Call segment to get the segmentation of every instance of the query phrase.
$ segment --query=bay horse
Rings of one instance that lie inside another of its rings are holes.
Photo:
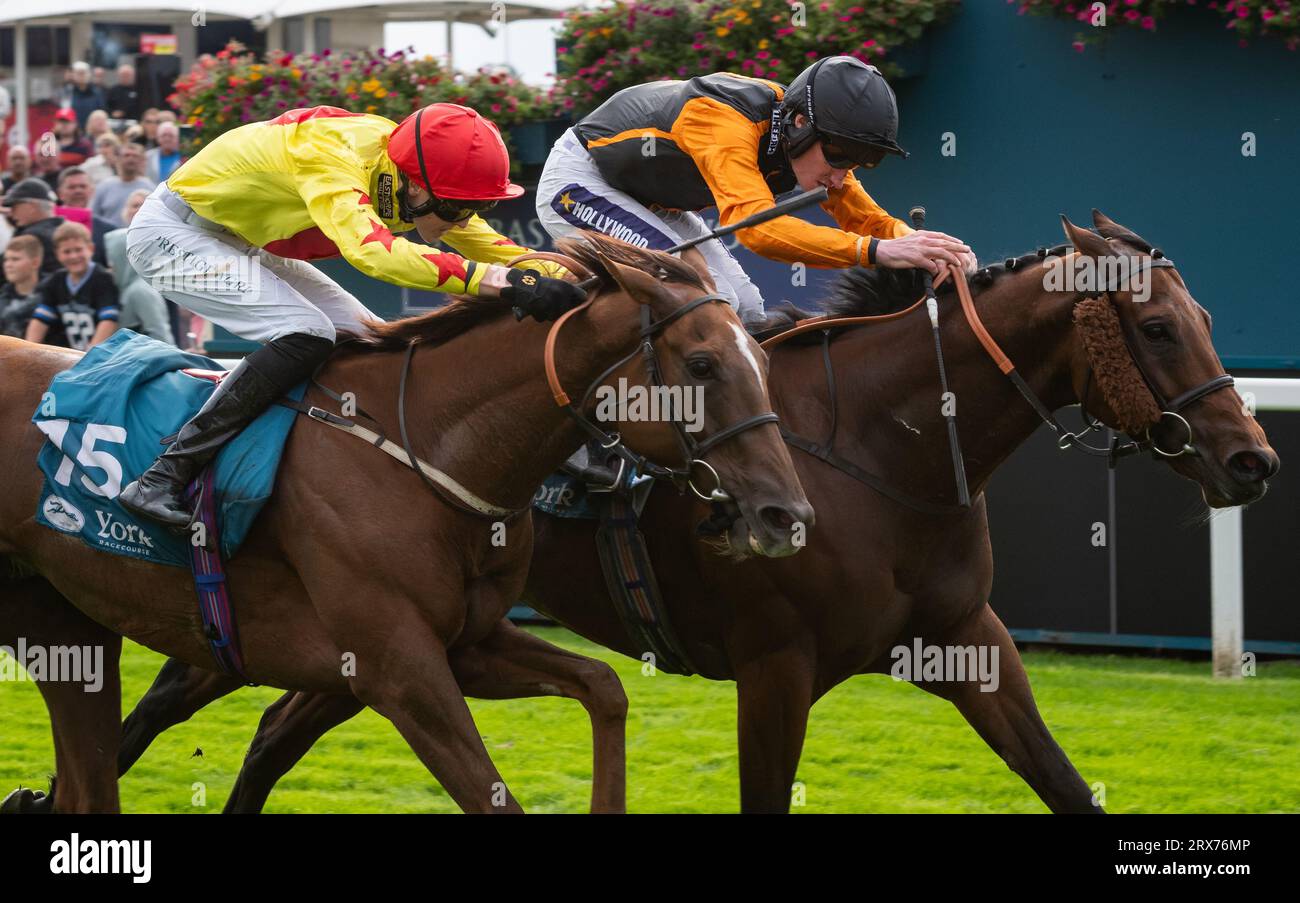
[[[580,389],[607,375],[613,363],[639,354],[655,365],[656,384],[700,389],[703,427],[690,443],[669,427],[643,425],[636,449],[657,461],[679,462],[679,440],[707,461],[733,519],[729,534],[744,553],[793,554],[795,526],[811,527],[814,518],[775,425],[762,372],[763,355],[726,302],[706,287],[698,254],[680,259],[589,234],[560,244],[569,262],[600,277],[596,295],[554,327],[515,322],[500,299],[462,299],[425,316],[379,325],[339,348],[308,391],[307,403],[329,408],[324,385],[370,405],[385,434],[401,435],[412,453],[459,480],[459,503],[425,500],[411,470],[363,443],[317,425],[299,425],[288,438],[273,494],[227,571],[242,638],[244,674],[257,683],[318,694],[347,694],[388,717],[455,802],[465,811],[504,812],[521,809],[489,758],[462,697],[571,696],[586,706],[593,724],[593,811],[621,811],[625,806],[624,739],[626,697],[612,668],[538,640],[503,619],[522,591],[533,548],[529,504],[535,489],[586,437],[550,389]],[[29,422],[53,376],[76,362],[79,354],[0,338],[0,470],[6,483],[0,506],[0,639],[30,630],[50,646],[92,638],[108,646],[111,694],[83,693],[79,683],[41,683],[55,735],[58,783],[46,801],[57,811],[117,810],[118,655],[122,635],[192,666],[213,666],[190,576],[179,569],[108,555],[35,522],[42,477],[34,462],[45,436]],[[10,806],[22,810],[42,801],[26,790]],[[400,381],[405,405],[391,404]],[[689,459],[680,472],[694,485]]]
[[[974,681],[912,681],[953,703],[991,748],[1056,812],[1099,813],[1093,795],[1040,717],[1015,644],[988,603],[993,563],[983,491],[997,467],[1041,424],[1040,416],[993,361],[958,306],[950,281],[940,291],[940,326],[974,506],[954,509],[952,462],[944,441],[930,328],[922,311],[896,314],[922,291],[913,274],[882,270],[848,273],[827,306],[829,316],[881,318],[832,330],[826,343],[793,339],[771,349],[770,390],[785,428],[802,436],[824,437],[837,419],[836,452],[889,482],[887,488],[946,510],[922,511],[889,497],[818,457],[797,452],[795,466],[820,520],[801,555],[786,560],[753,560],[737,566],[711,555],[683,532],[699,511],[670,493],[651,493],[641,521],[669,617],[698,674],[737,682],[741,807],[746,812],[787,812],[811,705],[838,684],[857,674],[891,672],[893,650],[921,638],[928,644],[990,647],[998,651],[998,689],[985,694]],[[1148,433],[1168,447],[1156,453],[1181,475],[1198,483],[1211,507],[1247,504],[1261,497],[1279,462],[1262,431],[1234,393],[1212,389],[1190,399],[1187,390],[1226,385],[1210,337],[1210,320],[1172,266],[1152,268],[1148,301],[1115,291],[1113,302],[1084,302],[1089,291],[1047,291],[1045,271],[1065,248],[1013,259],[978,273],[973,291],[980,320],[1046,409],[1076,404],[1112,428]],[[523,599],[586,638],[638,659],[647,651],[631,640],[609,599],[596,550],[595,523],[536,514],[533,560]],[[361,709],[353,698],[289,693],[266,710],[225,811],[259,811],[275,782],[328,730]],[[120,768],[124,774],[158,733],[239,686],[223,675],[169,661],[124,724]],[[1150,260],[1159,253],[1140,237],[1094,210],[1095,234],[1063,221],[1073,259],[1124,256]],[[1108,303],[1121,333],[1089,350],[1088,304]],[[1176,419],[1147,409],[1155,392],[1163,399],[1187,398],[1179,415],[1195,435],[1195,453],[1174,455],[1183,439]],[[827,355],[835,373],[834,397],[828,392]]]

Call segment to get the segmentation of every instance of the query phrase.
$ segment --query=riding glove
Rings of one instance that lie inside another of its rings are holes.
[[[501,290],[501,297],[512,304],[517,309],[539,321],[554,320],[571,308],[586,300],[586,293],[574,284],[563,280],[547,277],[531,270],[511,268],[505,276],[510,285]]]

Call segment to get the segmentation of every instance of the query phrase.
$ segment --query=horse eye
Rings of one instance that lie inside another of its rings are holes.
[[[702,358],[696,358],[690,360],[687,365],[689,371],[693,377],[700,379],[705,379],[713,376],[713,368],[712,364],[708,359]]]
[[[1152,322],[1143,325],[1141,328],[1144,335],[1151,342],[1172,341],[1172,335],[1164,323],[1157,322]]]

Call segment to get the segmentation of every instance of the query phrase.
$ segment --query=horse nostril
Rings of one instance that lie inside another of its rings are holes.
[[[1243,451],[1233,454],[1228,461],[1228,469],[1234,479],[1243,484],[1250,484],[1262,482],[1277,472],[1279,464],[1277,456],[1266,452]]]
[[[789,530],[797,519],[785,508],[778,506],[765,506],[760,511],[760,516],[765,525],[777,532],[784,532]]]
[[[814,518],[813,511],[810,505],[803,503],[791,509],[785,507],[774,505],[765,506],[760,509],[759,515],[765,525],[774,531],[781,533],[788,532],[801,524],[805,530],[811,526]]]

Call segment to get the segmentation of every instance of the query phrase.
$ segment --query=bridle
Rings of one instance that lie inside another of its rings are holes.
[[[593,394],[611,375],[638,356],[643,359],[651,387],[661,387],[662,369],[654,342],[672,323],[707,304],[716,303],[730,304],[724,296],[713,292],[695,298],[658,320],[653,320],[649,306],[641,305],[641,323],[637,347],[607,368],[589,385],[576,406],[561,385],[556,365],[556,346],[561,329],[571,318],[591,305],[598,296],[593,288],[586,301],[562,314],[551,327],[546,340],[544,358],[546,378],[556,404],[562,407],[583,433],[620,459],[619,483],[627,466],[632,466],[635,473],[671,480],[675,485],[688,487],[703,502],[721,504],[734,500],[723,488],[719,474],[704,458],[716,446],[754,427],[779,421],[778,415],[771,411],[751,416],[724,428],[701,440],[689,434],[679,418],[670,418],[685,466],[676,468],[663,466],[629,449],[623,442],[619,433],[604,429],[584,414]],[[557,263],[584,280],[593,276],[585,266],[565,255],[548,252],[532,252],[510,262],[511,267],[526,260],[541,259]],[[698,468],[706,471],[714,487],[707,493],[697,486],[694,475]]]
[[[1182,414],[1185,409],[1206,396],[1235,384],[1234,377],[1225,373],[1210,379],[1167,400],[1125,338],[1126,349],[1134,365],[1159,409],[1158,419],[1147,427],[1141,436],[1122,443],[1116,437],[1109,449],[1099,449],[1081,442],[1079,438],[1103,425],[1087,411],[1086,405],[1094,371],[1090,365],[1079,403],[1086,428],[1076,434],[1057,427],[1058,447],[1065,449],[1073,445],[1086,453],[1107,455],[1113,465],[1121,457],[1148,450],[1165,458],[1177,458],[1185,455],[1201,456],[1193,441],[1194,435],[1191,425]],[[1151,435],[1152,430],[1168,422],[1181,424],[1187,438],[1175,452],[1165,451]],[[1175,264],[1158,249],[1153,249],[1149,257],[1142,258],[1140,268],[1144,270],[1167,268],[1177,271]],[[1105,295],[1109,303],[1115,304],[1114,293],[1119,290],[1116,286],[1108,286],[1093,297]]]
[[[1106,457],[1112,468],[1120,458],[1149,449],[1167,458],[1200,454],[1193,442],[1192,428],[1181,412],[1195,402],[1219,390],[1234,385],[1234,378],[1224,373],[1166,401],[1125,340],[1125,347],[1161,411],[1158,420],[1147,428],[1142,436],[1121,442],[1116,436],[1108,448],[1089,445],[1081,439],[1102,424],[1086,412],[1085,404],[1092,378],[1091,366],[1080,403],[1086,428],[1075,433],[1068,430],[1031,388],[982,324],[963,271],[941,263],[936,287],[949,277],[953,280],[964,317],[984,350],[1049,428],[1056,434],[1058,449],[1076,448],[1086,454]],[[954,513],[969,510],[969,506],[937,503],[907,495],[833,451],[836,422],[834,376],[828,345],[831,329],[900,318],[922,306],[927,299],[923,297],[903,310],[887,314],[849,317],[818,316],[799,321],[795,326],[760,343],[766,350],[799,334],[815,330],[823,331],[823,354],[831,396],[831,429],[828,438],[820,443],[782,430],[785,441],[909,508],[928,514]],[[1151,437],[1151,429],[1170,419],[1182,423],[1188,437],[1177,452],[1166,452]],[[1140,259],[1142,268],[1174,268],[1175,264],[1155,248],[1149,257]],[[964,464],[960,447],[953,447],[954,466],[964,473]],[[1112,294],[1120,289],[1109,285],[1101,291],[1113,305]],[[1039,257],[1046,256],[1046,250],[1040,248]]]

